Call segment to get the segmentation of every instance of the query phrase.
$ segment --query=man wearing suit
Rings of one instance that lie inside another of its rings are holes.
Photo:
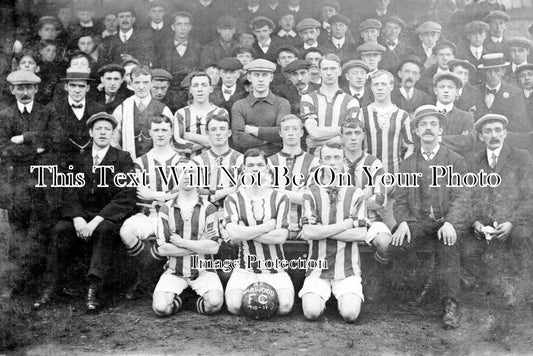
[[[414,55],[410,55],[403,58],[399,64],[397,71],[398,78],[400,79],[400,85],[394,88],[391,94],[391,99],[394,104],[411,114],[419,107],[423,105],[427,105],[432,103],[431,97],[425,92],[415,87],[416,83],[420,80],[421,75],[425,68],[420,58]]]
[[[533,95],[530,94],[533,92],[533,64],[526,64],[517,68],[516,75],[517,75],[520,87],[523,91],[526,102],[529,121],[530,124],[533,128]]]
[[[167,12],[167,5],[164,1],[160,0],[156,0],[149,3],[149,9],[148,14],[150,18],[150,22],[148,22],[145,29],[151,36],[152,41],[155,54],[158,55],[161,53],[162,45],[168,37],[172,37],[173,33],[168,23],[165,23],[165,19]]]
[[[340,58],[342,63],[346,62],[347,60],[354,59],[356,46],[351,35],[348,31],[348,27],[351,21],[346,16],[342,15],[333,15],[328,20],[331,26],[331,37],[322,44],[322,48],[328,53],[334,53]]]
[[[347,85],[341,88],[346,93],[355,98],[358,102],[360,108],[367,106],[374,101],[374,97],[367,80],[370,69],[362,60],[350,60],[341,67],[347,81]]]
[[[277,87],[273,88],[275,94],[288,100],[291,106],[291,113],[295,115],[299,115],[301,97],[310,92],[317,90],[319,86],[310,82],[310,76],[309,69],[311,65],[306,60],[297,59],[286,66],[284,70],[289,79],[290,83],[283,84]]]
[[[92,145],[72,162],[75,167],[74,173],[84,175],[84,185],[80,187],[73,186],[65,189],[64,196],[64,204],[61,214],[61,218],[52,231],[48,252],[46,269],[43,279],[44,290],[33,306],[36,310],[49,303],[60,280],[60,274],[67,261],[76,257],[68,253],[75,245],[78,250],[88,248],[91,254],[90,265],[87,275],[87,280],[89,285],[86,303],[87,312],[96,312],[101,308],[100,295],[105,278],[113,258],[113,248],[118,239],[118,230],[123,221],[133,213],[136,200],[136,189],[117,186],[113,179],[108,178],[106,188],[101,184],[99,172],[103,169],[95,166],[110,166],[114,168],[113,174],[134,172],[132,159],[128,153],[110,146],[113,133],[118,123],[114,117],[104,112],[100,112],[87,119]]]
[[[460,76],[451,72],[436,73],[433,79],[434,87],[434,91],[437,100],[435,105],[439,111],[447,117],[443,121],[442,129],[443,129],[442,135],[467,135],[473,132],[474,125],[473,116],[472,114],[458,109],[454,104],[457,91],[463,87],[463,82]]]
[[[463,216],[467,211],[466,203],[467,197],[463,189],[449,186],[441,180],[438,187],[430,187],[431,181],[431,166],[452,166],[454,171],[460,174],[465,174],[467,170],[466,162],[460,155],[439,144],[439,137],[443,132],[442,123],[445,118],[434,105],[425,105],[417,109],[412,124],[421,141],[421,148],[411,156],[405,159],[401,166],[401,173],[412,173],[419,172],[423,175],[418,180],[419,187],[399,187],[395,195],[396,199],[394,203],[394,216],[397,222],[392,238],[392,252],[396,262],[400,263],[419,247],[426,245],[433,246],[440,262],[439,267],[441,279],[440,299],[444,307],[442,322],[443,329],[458,328],[460,318],[458,302],[458,297],[460,285],[460,257],[457,241],[463,235],[464,225]]]
[[[478,67],[486,77],[486,85],[478,87],[482,94],[480,109],[479,107],[474,116],[478,118],[488,113],[500,114],[504,116],[508,119],[509,123],[507,127],[509,131],[519,132],[530,131],[531,127],[528,118],[524,96],[520,89],[513,86],[502,81],[506,69],[510,63],[505,61],[503,53],[491,53],[482,57],[482,63]]]
[[[218,35],[216,39],[206,44],[203,48],[200,59],[200,68],[210,64],[216,63],[222,59],[228,57],[232,57],[232,49],[239,43],[233,37],[236,31],[237,21],[232,17],[228,15],[225,15],[217,19],[217,28],[216,28]]]
[[[457,57],[465,60],[477,67],[477,65],[481,64],[481,59],[484,54],[488,53],[484,45],[487,35],[489,31],[489,26],[487,23],[480,21],[472,21],[465,25],[465,34],[468,41],[466,41],[459,51]]]
[[[307,18],[298,22],[295,28],[303,42],[302,46],[295,48],[301,53],[305,53],[308,49],[313,48],[317,48],[323,51],[322,47],[319,42],[319,37],[321,32],[320,27],[320,22],[312,18]]]
[[[501,183],[496,187],[478,187],[472,192],[471,207],[474,237],[470,236],[465,241],[463,265],[473,275],[487,281],[490,287],[496,287],[503,295],[503,306],[510,307],[520,301],[520,293],[528,299],[532,297],[531,291],[532,255],[533,248],[530,236],[529,221],[533,187],[532,181],[533,161],[530,155],[525,151],[513,148],[505,143],[508,120],[504,115],[488,114],[477,120],[475,127],[479,138],[487,147],[479,152],[470,162],[470,171],[476,173],[482,170],[488,173],[497,173],[501,178]],[[489,269],[486,263],[479,257],[487,250],[497,253],[494,261],[497,265]],[[520,285],[525,286],[525,290],[518,290]]]
[[[103,64],[116,63],[120,64],[127,60],[135,59],[141,63],[148,65],[157,65],[157,60],[151,34],[145,31],[133,28],[136,19],[134,8],[127,7],[120,7],[116,12],[119,24],[119,30],[117,34],[105,38],[101,55]]]
[[[448,67],[450,71],[460,76],[463,81],[463,88],[459,90],[455,102],[455,106],[461,110],[473,113],[482,105],[481,99],[482,95],[478,88],[471,85],[471,78],[475,78],[477,74],[477,69],[469,61],[458,59],[453,59],[448,62]]]
[[[39,263],[44,256],[43,252],[45,246],[42,246],[41,230],[48,218],[46,213],[48,209],[41,189],[35,189],[36,182],[30,172],[30,165],[43,164],[45,160],[43,156],[53,148],[57,143],[52,140],[55,134],[60,130],[54,112],[49,106],[45,107],[35,102],[35,96],[41,78],[29,71],[14,71],[8,75],[7,79],[11,93],[15,96],[16,102],[0,112],[0,159],[2,166],[6,167],[5,173],[1,177],[0,189],[2,198],[0,208],[8,210],[8,218],[11,231],[7,243],[9,264],[13,269],[7,267],[2,275],[3,284],[0,288],[0,299],[7,299],[11,297],[12,290],[19,281],[24,282],[29,277],[30,269]]]
[[[268,18],[263,16],[257,16],[249,23],[256,40],[252,46],[255,51],[258,59],[262,58],[275,63],[277,58],[276,57],[278,49],[281,45],[276,37],[271,36],[275,27],[274,22]]]
[[[229,57],[221,59],[218,63],[220,74],[222,85],[216,87],[210,95],[210,101],[215,105],[224,109],[229,113],[231,110],[234,103],[238,100],[244,98],[247,94],[243,87],[238,82],[243,65],[240,61],[234,58]]]
[[[517,72],[517,68],[528,63],[528,57],[533,44],[530,40],[524,37],[515,37],[508,40],[509,49],[510,53],[510,59],[511,65],[502,79],[509,84],[519,87],[519,84]]]
[[[172,81],[172,75],[164,69],[152,69],[152,79],[151,92],[152,98],[162,103],[168,107],[171,112],[174,112],[184,105],[182,105],[182,100],[179,92],[170,89]]]
[[[506,59],[510,58],[509,57],[509,47],[507,42],[504,36],[506,29],[507,24],[510,20],[509,15],[505,12],[496,10],[489,13],[485,19],[485,22],[488,23],[490,28],[488,37],[485,41],[484,47],[488,53],[503,53]]]
[[[380,39],[379,43],[385,46],[386,50],[383,55],[380,65],[381,68],[393,73],[396,71],[400,62],[404,57],[413,52],[413,49],[399,36],[406,25],[404,21],[398,17],[392,16],[385,19],[383,23],[382,35]]]
[[[113,112],[116,107],[122,103],[122,101],[133,94],[126,86],[123,81],[125,70],[122,65],[112,63],[101,67],[97,70],[100,77],[100,81],[103,86],[103,90],[99,92],[94,96],[97,101],[101,103],[105,103],[105,111],[110,114]]]
[[[174,36],[168,39],[166,44],[164,44],[161,56],[161,67],[171,73],[173,77],[172,88],[179,88],[180,84],[187,74],[199,69],[199,64],[202,47],[198,42],[190,38],[190,34],[193,24],[193,19],[191,14],[184,11],[173,13],[171,27],[174,32]]]
[[[419,41],[414,48],[414,54],[420,58],[424,62],[424,66],[428,68],[435,64],[436,64],[436,57],[433,53],[433,49],[434,47],[440,39],[442,26],[434,22],[428,21],[421,24],[415,31]]]
[[[436,73],[447,72],[449,69],[447,64],[449,60],[454,59],[457,52],[457,48],[455,44],[449,41],[445,40],[436,44],[432,49],[433,53],[437,60],[436,64],[429,67],[425,72],[417,83],[417,87],[421,90],[427,93],[434,98],[433,87],[433,77]]]

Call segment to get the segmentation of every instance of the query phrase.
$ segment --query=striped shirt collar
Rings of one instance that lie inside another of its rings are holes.
[[[305,153],[302,149],[299,153],[293,155],[293,154],[288,153],[281,151],[279,152],[280,156],[287,158],[295,158],[300,156],[304,154]]]

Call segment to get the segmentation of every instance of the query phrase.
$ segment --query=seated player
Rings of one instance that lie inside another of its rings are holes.
[[[283,245],[288,235],[289,200],[286,195],[270,188],[267,183],[271,179],[268,169],[268,163],[264,153],[258,149],[254,148],[246,151],[244,157],[243,174],[248,176],[243,178],[249,186],[244,186],[235,193],[228,196],[225,201],[225,218],[227,238],[232,244],[239,244],[239,268],[234,269],[226,287],[225,296],[228,311],[235,315],[241,314],[242,306],[242,300],[244,291],[249,285],[259,281],[269,283],[278,293],[279,306],[277,311],[278,315],[286,315],[291,311],[294,301],[294,288],[291,280],[287,272],[281,268],[276,266],[276,262],[284,259]]]
[[[135,259],[135,265],[136,279],[125,295],[128,300],[134,299],[136,292],[144,283],[146,275],[154,264],[154,259],[161,259],[151,248],[150,240],[155,240],[156,236],[158,211],[165,202],[174,198],[176,189],[174,182],[170,177],[170,167],[176,166],[181,156],[172,147],[171,142],[173,134],[173,125],[171,119],[165,116],[156,116],[149,119],[149,133],[154,148],[135,160],[135,169],[138,174],[146,173],[148,186],[141,186],[137,188],[137,213],[125,221],[120,230],[121,238],[126,247],[127,253]],[[161,175],[161,168],[167,175],[168,182]]]
[[[342,181],[344,154],[342,146],[336,143],[326,143],[320,150],[321,164],[329,169],[321,169],[319,180],[310,185],[310,192],[304,196],[302,214],[302,237],[309,242],[309,253],[308,262],[311,267],[311,261],[317,262],[313,268],[308,267],[304,284],[298,295],[302,298],[303,313],[307,319],[315,320],[321,316],[332,293],[338,301],[338,309],[345,322],[354,322],[359,316],[361,304],[364,300],[358,246],[358,241],[372,241],[379,233],[389,233],[384,223],[371,224],[365,219],[366,213],[364,192],[356,187],[348,185]]]
[[[162,206],[159,212],[157,234],[157,253],[168,257],[168,261],[153,294],[153,310],[157,315],[162,317],[169,316],[177,312],[182,305],[180,296],[187,287],[191,287],[198,295],[195,305],[198,313],[205,314],[213,314],[220,310],[223,303],[223,288],[217,273],[213,270],[209,269],[204,266],[218,251],[220,241],[216,207],[202,198],[198,193],[198,188],[194,186],[194,177],[198,167],[193,161],[185,160],[177,165],[178,172],[184,172],[183,177],[179,182],[178,195],[175,199]]]

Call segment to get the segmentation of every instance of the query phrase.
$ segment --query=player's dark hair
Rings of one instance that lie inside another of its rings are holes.
[[[188,18],[191,26],[193,23],[193,19],[192,14],[186,11],[177,11],[179,12],[175,12],[172,16],[172,22],[174,25],[176,18],[177,17]]]
[[[229,130],[230,126],[230,123],[229,118],[225,115],[221,115],[215,114],[207,120],[206,125],[206,130],[209,130],[210,123],[213,121],[223,122],[227,123],[228,127]]]
[[[344,134],[345,130],[348,129],[352,129],[361,128],[363,132],[365,131],[364,124],[359,119],[355,118],[351,118],[343,123],[341,127],[341,134]]]
[[[193,73],[192,73],[189,78],[189,88],[192,84],[192,80],[197,77],[207,77],[208,79],[209,85],[212,85],[211,81],[211,77],[206,73],[202,71],[198,71]]]
[[[290,120],[298,120],[300,124],[300,128],[301,126],[303,128],[304,125],[301,118],[299,116],[292,114],[288,114],[281,118],[280,123],[280,130],[281,128],[281,123],[283,123]]]
[[[132,69],[130,74],[131,78],[136,77],[142,75],[149,75],[152,79],[152,71],[149,66],[143,65],[138,65]]]
[[[171,128],[173,128],[173,124],[172,120],[168,117],[163,115],[159,116],[155,116],[150,118],[149,120],[150,128],[153,122],[153,124],[169,123]]]
[[[328,142],[330,143],[326,143],[321,147],[320,152],[320,158],[322,158],[322,150],[326,147],[330,148],[343,150],[342,144],[334,142]]]
[[[263,151],[258,148],[250,148],[244,153],[243,162],[245,164],[248,157],[262,157],[266,164],[268,165],[268,160],[266,155],[264,151]]]

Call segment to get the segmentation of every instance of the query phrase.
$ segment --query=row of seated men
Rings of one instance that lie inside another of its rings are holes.
[[[443,327],[456,328],[459,324],[458,300],[461,252],[469,255],[464,266],[476,277],[492,276],[478,257],[487,247],[487,239],[505,259],[501,266],[512,270],[486,282],[501,290],[506,304],[517,303],[517,286],[529,279],[527,226],[529,215],[531,159],[528,153],[503,144],[512,121],[504,115],[488,113],[457,134],[444,134],[457,126],[435,105],[418,106],[413,117],[391,102],[395,77],[382,69],[371,75],[371,85],[374,101],[360,109],[357,99],[339,90],[340,60],[335,54],[326,54],[319,63],[322,87],[301,97],[300,117],[291,114],[289,101],[271,94],[269,86],[276,65],[263,59],[251,61],[246,68],[251,93],[233,105],[231,121],[228,112],[209,103],[210,77],[204,73],[194,73],[190,78],[191,104],[172,115],[168,108],[150,97],[151,70],[141,65],[130,72],[135,94],[121,102],[112,115],[99,111],[86,118],[82,114],[90,109],[84,99],[90,79],[89,73],[72,68],[63,79],[68,93],[65,118],[53,112],[54,106],[43,107],[34,101],[40,78],[29,71],[15,71],[7,78],[17,103],[0,113],[0,143],[12,194],[8,209],[14,237],[10,241],[15,262],[25,252],[15,249],[29,226],[42,223],[43,205],[57,203],[60,219],[51,232],[46,257],[45,288],[34,306],[38,309],[49,302],[58,282],[70,246],[90,242],[92,254],[88,277],[87,310],[94,311],[101,307],[99,296],[113,251],[113,233],[119,232],[129,254],[137,259],[140,279],[145,265],[160,257],[169,257],[166,270],[154,292],[153,308],[160,315],[167,315],[180,308],[180,293],[189,285],[199,294],[196,306],[200,312],[214,312],[221,308],[224,295],[213,274],[192,268],[196,256],[217,253],[220,239],[239,244],[241,259],[225,290],[225,303],[231,313],[240,313],[243,290],[254,280],[266,281],[278,290],[281,314],[291,311],[295,291],[283,266],[262,265],[257,261],[246,270],[247,255],[261,261],[282,259],[283,244],[290,232],[310,242],[310,261],[327,261],[328,268],[312,265],[300,294],[307,318],[314,319],[321,315],[332,291],[337,298],[340,314],[348,321],[356,320],[363,298],[357,242],[365,242],[376,247],[376,257],[382,273],[391,265],[391,254],[401,261],[419,245],[432,245],[440,259],[441,299],[444,308]],[[272,178],[248,187],[217,184],[198,190],[185,178],[181,184],[164,179],[161,173],[180,166],[185,154],[201,165],[210,166],[210,184],[230,178],[213,167],[241,167],[244,173],[267,175],[268,156],[273,167],[285,167],[289,177],[297,177],[276,190],[265,186]],[[501,185],[492,187],[478,182],[479,189],[466,189],[460,184],[442,184],[436,189],[430,183],[432,165],[451,168],[461,175],[482,170],[501,177]],[[55,162],[61,169],[83,174],[82,183],[63,183],[65,190],[39,189],[30,173],[30,164]],[[129,176],[122,176],[109,187],[101,186],[94,166],[114,165],[116,174],[131,172],[134,159],[139,172],[147,172],[150,187],[128,188],[120,184]],[[434,75],[436,96],[449,100],[464,83],[459,75],[449,72]],[[392,173],[422,173],[418,185],[399,184],[393,193],[378,177]],[[480,69],[501,74],[507,64],[502,53],[485,57]],[[301,191],[302,183],[320,163],[331,168],[315,174],[307,190]],[[465,159],[446,146],[459,145],[470,162],[469,169]],[[196,103],[206,116],[191,115],[189,107]],[[339,172],[347,172],[352,184],[343,187]],[[224,207],[221,217],[208,201]],[[234,136],[233,143],[244,155],[229,147],[229,136]],[[305,127],[308,154],[301,147]],[[355,61],[355,68],[366,68],[364,63]],[[524,300],[529,291],[520,289]]]

